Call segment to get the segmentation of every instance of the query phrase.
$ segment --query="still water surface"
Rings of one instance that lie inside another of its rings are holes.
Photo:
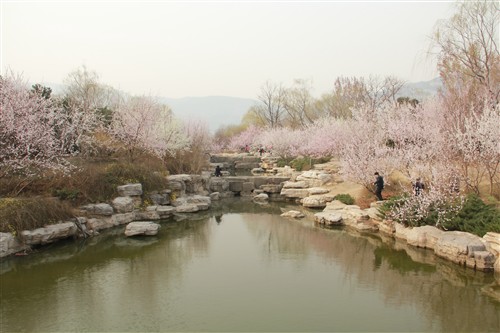
[[[500,331],[500,304],[488,295],[486,291],[498,287],[492,275],[467,270],[438,259],[429,251],[411,248],[388,239],[351,233],[341,229],[329,230],[313,227],[310,217],[300,221],[282,218],[280,205],[259,206],[249,202],[227,200],[217,204],[204,215],[197,215],[197,220],[163,220],[161,232],[156,237],[131,239],[123,236],[123,227],[108,231],[86,241],[55,244],[29,256],[4,259],[1,263],[1,332],[22,331],[121,331],[356,331]]]

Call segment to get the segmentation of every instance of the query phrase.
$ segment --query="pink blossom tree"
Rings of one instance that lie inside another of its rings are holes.
[[[296,156],[300,154],[302,146],[307,144],[307,137],[302,130],[294,130],[284,127],[279,128],[271,128],[261,133],[256,141],[258,145],[272,150],[273,155],[285,158]]]
[[[4,78],[0,78],[0,177],[16,174],[33,175],[45,169],[60,170],[68,170],[69,165],[61,156],[61,146],[54,130],[55,126],[58,122],[58,111],[53,102],[36,92],[31,92],[26,88],[26,84],[21,77],[9,74]]]
[[[391,148],[387,145],[386,136],[377,119],[373,114],[373,110],[367,106],[363,108],[353,109],[353,118],[347,122],[347,129],[350,135],[343,145],[340,151],[340,156],[342,168],[341,170],[345,177],[352,181],[360,184],[370,191],[374,192],[373,184],[375,180],[373,174],[377,171],[383,176],[387,176],[395,169],[391,159]],[[385,182],[388,183],[387,177]]]
[[[178,149],[182,149],[188,146],[189,141],[182,128],[181,123],[174,118],[170,109],[153,98],[144,96],[139,97],[131,97],[121,105],[116,110],[110,130],[113,136],[123,143],[126,150],[131,161],[134,160],[136,152],[142,150],[151,152],[162,158],[172,154]]]
[[[228,148],[233,151],[239,151],[246,146],[251,147],[256,147],[256,140],[259,136],[263,130],[261,128],[251,125],[245,130],[233,137],[231,139],[229,143]]]

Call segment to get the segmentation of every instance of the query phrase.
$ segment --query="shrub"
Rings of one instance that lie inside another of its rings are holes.
[[[481,237],[488,231],[496,232],[500,232],[500,213],[494,206],[485,204],[475,193],[468,195],[462,208],[458,213],[456,217],[443,225],[444,228],[448,230],[456,230],[468,232],[475,234]]]
[[[69,205],[54,198],[34,197],[36,198],[6,198],[0,199],[0,232],[10,232],[17,236],[21,230],[30,230],[43,227],[48,224],[54,224],[68,219],[74,216],[72,209]]]
[[[349,194],[338,194],[333,198],[336,200],[338,200],[343,203],[347,205],[352,205],[355,203],[355,199]]]

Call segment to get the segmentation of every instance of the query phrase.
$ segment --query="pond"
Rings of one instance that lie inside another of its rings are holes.
[[[493,275],[472,271],[436,258],[432,252],[406,246],[388,238],[351,232],[344,229],[324,229],[313,226],[310,216],[302,220],[292,220],[278,216],[282,210],[298,209],[277,204],[262,206],[240,199],[228,199],[217,203],[207,212],[184,219],[162,221],[161,231],[156,237],[126,238],[121,228],[105,231],[98,236],[82,241],[70,241],[47,246],[28,256],[6,258],[1,261],[1,332],[22,331],[68,332],[83,331],[269,331],[500,331],[500,304],[488,295],[488,289],[495,285]]]

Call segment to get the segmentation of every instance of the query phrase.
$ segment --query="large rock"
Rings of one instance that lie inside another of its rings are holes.
[[[322,212],[314,214],[314,221],[317,223],[327,226],[334,226],[343,225],[343,221],[342,216],[340,213],[334,212]]]
[[[198,207],[199,206],[195,204],[185,203],[187,204],[180,205],[175,207],[177,213],[187,213],[196,212],[200,210]]]
[[[229,190],[229,183],[226,179],[215,177],[213,178],[211,178],[209,182],[209,190],[213,192],[218,192],[220,193],[225,192]]]
[[[420,227],[408,228],[406,235],[406,239],[408,244],[419,247],[423,248],[434,249],[440,237],[443,235],[444,231],[440,230],[433,226],[422,226]]]
[[[135,220],[136,216],[134,212],[128,212],[130,213],[116,214],[111,217],[112,225],[110,226],[114,226],[126,224],[131,222]]]
[[[483,241],[484,240],[489,251],[493,252],[497,257],[500,257],[500,233],[491,232],[487,232],[483,237]]]
[[[106,203],[100,203],[98,204],[89,204],[81,207],[81,209],[85,211],[90,214],[94,215],[111,216],[114,212],[112,206]]]
[[[285,181],[283,184],[283,188],[286,189],[303,189],[308,188],[308,184],[304,181],[295,181],[297,182],[291,181]]]
[[[74,236],[76,236],[78,230],[76,224],[73,222],[65,222],[61,223],[52,225],[48,225],[42,228],[38,228],[33,230],[23,230],[20,234],[21,238],[25,244],[30,245],[42,245],[46,244],[51,243],[58,240],[63,239]]]
[[[305,181],[308,185],[308,187],[321,186],[327,183],[332,180],[332,176],[330,174],[320,171],[315,170],[312,170],[304,172],[301,175],[297,176],[296,180],[299,181]]]
[[[126,213],[131,212],[133,211],[135,207],[135,203],[134,199],[128,196],[124,197],[117,197],[113,199],[112,204],[117,213]]]
[[[261,193],[257,195],[256,194],[253,198],[253,201],[261,203],[266,202],[268,202],[269,198],[269,195],[265,193]]]
[[[127,225],[124,233],[127,237],[139,235],[149,235],[147,236],[155,235],[157,234],[159,229],[160,229],[160,225],[151,221],[145,221],[143,222],[132,222],[128,224]]]
[[[283,196],[287,198],[297,198],[301,199],[306,197],[309,196],[309,192],[308,189],[288,188],[283,188],[280,193]]]
[[[94,231],[98,231],[104,229],[110,228],[119,225],[119,224],[116,220],[117,215],[125,215],[123,214],[116,214],[111,217],[99,218],[89,218],[87,222],[87,226],[90,230]],[[135,217],[136,216],[132,213],[128,213],[131,214]],[[134,219],[132,218],[131,222]]]
[[[330,192],[330,190],[325,188],[319,187],[313,187],[308,189],[311,196],[312,195],[318,195],[325,194]]]
[[[175,211],[175,208],[171,206],[157,206],[156,208],[156,212],[159,214],[160,218],[167,218],[171,216],[172,216]]]
[[[170,197],[171,191],[172,190],[168,189],[161,192],[154,192],[149,195],[149,197],[151,201],[154,205],[169,205],[170,203]]]
[[[477,236],[465,232],[455,231],[451,231],[447,232],[444,232],[435,245],[434,251],[438,256],[459,264],[473,268],[477,268],[477,264],[474,259],[474,252],[479,252],[486,251],[486,247],[481,238]],[[493,269],[493,262],[489,268]]]
[[[161,218],[157,211],[155,210],[149,209],[144,210],[146,211],[135,211],[134,214],[135,214],[134,221],[139,221],[156,220],[160,220]]]
[[[142,184],[138,183],[135,184],[128,184],[120,186],[117,187],[117,190],[120,196],[124,197],[125,196],[139,196],[143,195]]]
[[[5,257],[12,254],[22,251],[30,249],[30,247],[26,244],[21,243],[19,240],[10,233],[0,233],[0,257]]]
[[[331,201],[333,200],[333,196],[325,195],[314,195],[303,198],[301,202],[304,207],[313,208],[324,208],[326,207],[326,203]]]
[[[343,210],[347,205],[338,200],[334,200],[332,201],[327,203],[325,209],[324,207],[324,211],[330,211],[339,210]]]
[[[283,186],[279,184],[266,184],[260,186],[260,189],[267,193],[280,193],[282,189]]]

